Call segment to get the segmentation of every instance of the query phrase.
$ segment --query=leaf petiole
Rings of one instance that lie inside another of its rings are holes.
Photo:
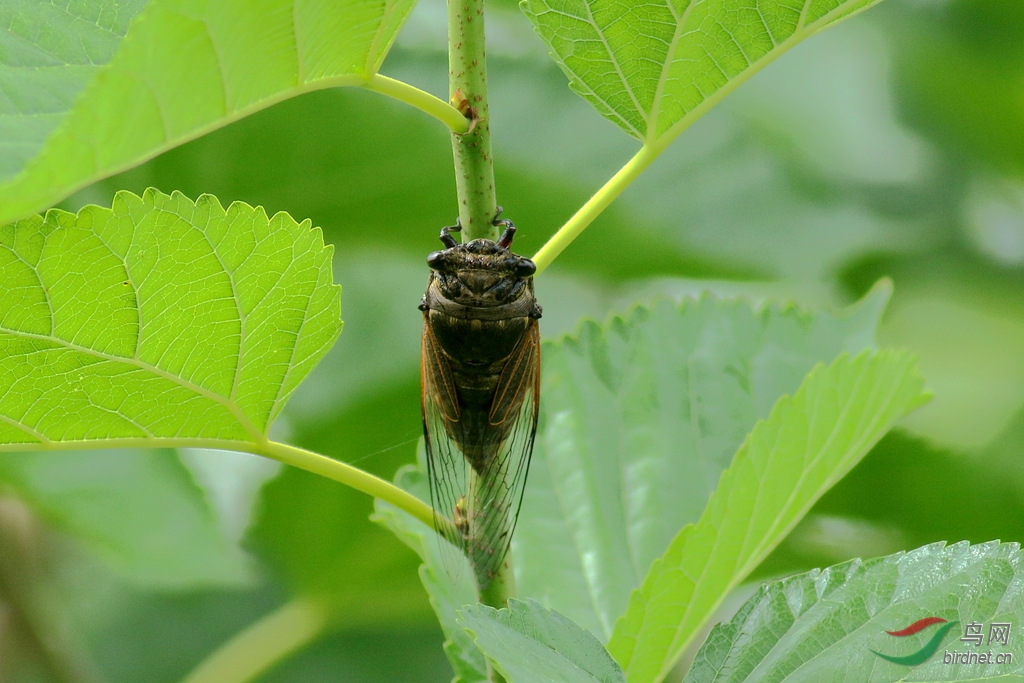
[[[664,147],[655,148],[645,145],[562,226],[532,258],[537,268],[537,274],[541,273],[570,243],[583,232],[597,216],[601,213],[641,174],[660,153]]]
[[[363,86],[367,89],[387,96],[410,105],[428,114],[445,124],[451,132],[461,135],[467,132],[471,122],[456,109],[439,98],[404,82],[387,77],[377,73],[372,76]]]

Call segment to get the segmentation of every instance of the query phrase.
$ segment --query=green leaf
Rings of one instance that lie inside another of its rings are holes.
[[[474,582],[468,579],[472,573],[465,558],[459,558],[461,569],[458,574],[463,580],[454,580],[446,566],[452,559],[442,557],[441,541],[434,531],[408,514],[379,499],[375,499],[375,513],[372,518],[386,527],[420,556],[424,563],[420,569],[420,578],[430,597],[430,601],[446,638],[444,648],[455,674],[454,683],[486,683],[489,679],[485,658],[465,630],[457,624],[458,608],[477,602]],[[405,466],[395,476],[395,484],[426,501],[430,499],[426,476],[425,450],[421,439],[418,449],[418,466]]]
[[[34,453],[0,454],[0,484],[9,486],[37,515],[56,528],[75,536],[115,571],[135,582],[162,588],[192,588],[204,585],[243,583],[248,577],[246,561],[238,546],[226,538],[201,491],[173,452],[152,450],[111,450],[86,453]]]
[[[757,311],[743,301],[721,301],[708,297],[678,305],[663,299],[649,309],[639,307],[602,325],[586,321],[577,335],[543,347],[542,404],[544,419],[538,437],[514,545],[519,595],[538,598],[608,642],[616,619],[626,610],[630,594],[683,526],[697,521],[726,467],[758,419],[766,417],[780,396],[795,391],[815,363],[831,360],[843,351],[854,353],[873,346],[875,326],[888,297],[889,285],[882,284],[860,304],[843,312],[810,314],[792,307],[769,305]]]
[[[12,110],[20,114],[12,126],[0,125],[0,149],[23,144],[18,160],[11,157],[0,170],[0,224],[42,209],[95,180],[130,167],[161,152],[287,98],[316,89],[365,83],[376,73],[415,0],[353,0],[346,3],[230,0],[202,4],[191,0],[152,0],[132,23],[123,41],[118,33],[135,5],[122,9],[108,0],[94,19],[106,32],[83,28],[77,18],[60,18],[73,28],[61,44],[87,40],[97,43],[100,62],[116,47],[117,51],[105,69],[80,71],[55,83],[52,70],[41,68],[6,70],[20,59],[39,61],[53,40],[50,13],[32,10],[25,22],[43,27],[34,44],[12,36],[17,52],[0,65],[0,86],[16,87],[10,98]],[[44,115],[38,124],[23,123],[20,117]],[[30,144],[21,143],[26,132],[32,133]],[[61,52],[62,59],[86,59]]]
[[[74,99],[92,78],[111,60],[128,29],[129,22],[145,6],[145,0],[98,3],[45,3],[23,0],[4,2],[0,7],[0,25],[5,28],[0,37],[0,90],[6,95],[0,106],[0,182],[10,180],[42,147],[46,139],[73,106]]]
[[[762,0],[738,3],[733,0],[683,0],[679,2],[634,0],[523,0],[521,6],[569,79],[571,88],[593,105],[598,112],[647,145],[661,149],[739,85],[798,42],[874,4],[880,0]]]
[[[269,219],[263,210],[235,202],[226,210],[208,194],[193,203],[182,195],[147,191],[142,198],[119,192],[111,210],[89,205],[76,215],[56,210],[0,228],[0,278],[8,292],[0,300],[0,451],[114,446],[182,445],[232,448],[265,440],[270,425],[294,390],[331,345],[341,330],[338,288],[332,285],[331,247],[324,247],[320,231],[280,213]]]
[[[909,552],[865,561],[855,560],[822,570],[817,570],[762,586],[730,622],[716,625],[697,655],[684,683],[754,683],[758,681],[797,683],[834,680],[836,671],[842,669],[842,680],[882,683],[894,681],[983,681],[1003,683],[1020,682],[1024,667],[1018,660],[1024,641],[1021,625],[1024,609],[1021,577],[1024,572],[1024,558],[1017,544],[988,543],[972,546],[964,542],[949,546],[938,543]],[[1007,645],[987,642],[979,647],[960,641],[966,624],[979,623],[987,640],[991,623],[1011,623]],[[958,664],[943,661],[946,652],[1011,653],[1012,663]],[[926,617],[940,617],[948,623],[930,625],[914,635],[895,637],[885,633],[902,629]],[[913,668],[886,660],[873,653],[926,659]]]
[[[865,352],[851,359],[845,354],[828,366],[815,367],[792,398],[786,396],[776,404],[767,420],[758,423],[726,470],[698,523],[683,529],[652,567],[639,590],[630,597],[629,608],[617,623],[608,648],[624,668],[631,683],[661,680],[725,597],[774,548],[827,490],[846,474],[891,427],[894,422],[923,401],[922,384],[910,353],[893,351]]]
[[[557,612],[547,609],[535,601],[522,601],[511,599],[507,609],[496,610],[483,604],[471,605],[460,610],[459,623],[471,633],[476,643],[487,655],[509,683],[528,683],[541,680],[553,683],[625,683],[623,672],[594,635]]]

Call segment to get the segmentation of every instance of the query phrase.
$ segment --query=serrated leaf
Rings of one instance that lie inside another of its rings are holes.
[[[150,450],[113,450],[84,453],[34,453],[0,454],[0,488],[8,487],[47,523],[79,539],[103,561],[132,582],[163,588],[194,588],[198,586],[244,583],[248,577],[247,563],[239,547],[224,535],[202,493],[173,452]]]
[[[948,547],[941,543],[886,557],[864,561],[856,560],[763,585],[730,622],[716,625],[697,655],[684,683],[817,683],[821,681],[856,681],[860,683],[889,683],[893,681],[964,681],[998,683],[1019,683],[1024,667],[1017,658],[1024,645],[1024,593],[1020,577],[1024,574],[1024,558],[1017,545],[994,542],[972,546],[962,542]],[[991,623],[1011,623],[1007,644],[988,643],[979,647],[959,640],[966,624],[979,623],[987,640]],[[959,664],[944,661],[946,651],[980,654],[1010,653],[1011,662]],[[905,637],[888,635],[928,617],[944,618],[947,624],[935,623]],[[925,662],[912,666],[890,662],[874,653],[922,658]]]
[[[625,611],[630,594],[683,526],[697,521],[724,470],[758,419],[767,417],[778,397],[795,391],[816,362],[828,361],[844,351],[854,353],[873,346],[875,326],[890,292],[884,283],[856,306],[842,312],[811,314],[793,307],[767,306],[757,311],[743,301],[687,300],[681,306],[662,300],[649,309],[639,307],[603,325],[586,321],[577,335],[543,347],[542,400],[544,419],[538,438],[513,551],[520,595],[538,598],[608,642],[616,619]]]
[[[0,84],[18,117],[44,115],[35,125],[33,144],[24,145],[25,123],[16,117],[14,126],[0,125],[0,149],[22,145],[22,154],[0,166],[0,224],[43,209],[81,187],[286,98],[320,88],[363,84],[376,73],[415,0],[353,0],[342,3],[319,0],[295,3],[290,0],[225,0],[200,4],[189,0],[151,0],[120,39],[126,11],[118,2],[107,0],[92,10],[101,17],[94,22],[113,29],[103,34],[101,57],[110,61],[108,66],[53,83],[53,70],[39,68],[4,70],[22,58],[17,50],[0,63]],[[38,25],[11,37],[21,52],[38,59],[52,37],[49,13],[32,10],[25,20]],[[73,20],[64,43],[73,44],[99,32]],[[20,10],[11,12],[21,21]],[[116,55],[108,56],[116,44]]]
[[[178,193],[168,196],[152,190],[141,197],[119,192],[111,210],[89,205],[76,215],[56,210],[0,228],[0,278],[7,292],[0,299],[0,451],[113,445],[188,445],[224,447],[261,441],[293,390],[326,352],[341,330],[339,289],[332,284],[331,247],[324,247],[320,231],[280,213],[269,219],[263,210],[235,202],[226,210],[208,194],[193,202]]]
[[[587,100],[598,112],[650,147],[662,147],[729,93],[784,52],[802,40],[880,1],[870,0],[689,0],[648,2],[643,0],[522,0],[521,6],[569,79],[571,88]]]
[[[887,350],[840,357],[829,366],[817,366],[793,396],[782,398],[767,419],[757,424],[725,472],[698,523],[683,529],[663,556],[654,563],[639,589],[631,596],[627,611],[618,621],[608,647],[624,669],[631,683],[661,680],[723,599],[788,533],[819,497],[847,473],[899,418],[924,401],[911,354]]]
[[[509,683],[530,683],[541,680],[552,683],[626,683],[621,669],[594,635],[557,612],[546,608],[535,601],[509,600],[509,608],[498,610],[480,604],[468,606],[459,611],[459,623],[471,633],[478,647],[482,649]]]

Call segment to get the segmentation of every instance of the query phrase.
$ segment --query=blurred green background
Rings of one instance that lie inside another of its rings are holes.
[[[782,297],[813,306],[842,306],[860,297],[880,276],[892,277],[896,292],[882,328],[882,343],[915,349],[935,400],[882,442],[812,513],[758,571],[760,578],[941,541],[1024,538],[1024,31],[1024,5],[1018,0],[891,0],[799,46],[753,79],[683,135],[537,282],[546,338],[569,332],[584,316],[601,317],[635,303],[707,290],[752,298]],[[0,602],[0,680],[21,683],[61,680],[44,662],[62,661],[98,681],[162,683],[180,680],[220,643],[298,595],[314,595],[336,607],[329,632],[258,680],[267,682],[446,681],[451,675],[412,553],[369,520],[371,500],[329,481],[236,453],[163,452],[55,454],[0,457],[0,595],[31,595],[30,605]],[[388,477],[412,459],[419,428],[417,303],[426,281],[425,254],[438,247],[437,231],[457,215],[447,130],[419,112],[366,91],[316,92],[271,108],[75,194],[62,207],[106,204],[117,189],[204,192],[313,220],[336,247],[336,280],[342,284],[344,331],[337,345],[293,399],[278,426],[279,436]],[[576,97],[513,2],[494,1],[488,20],[491,109],[499,201],[519,227],[516,250],[530,255],[636,150],[637,144]],[[421,0],[381,72],[444,96],[447,75],[443,2]]]

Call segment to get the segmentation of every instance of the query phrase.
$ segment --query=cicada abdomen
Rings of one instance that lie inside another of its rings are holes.
[[[447,540],[466,553],[481,589],[491,581],[507,554],[522,499],[537,426],[539,406],[540,354],[538,320],[543,312],[534,295],[534,262],[509,251],[516,228],[510,221],[495,221],[505,228],[498,242],[480,238],[461,245],[448,233],[456,228],[442,228],[441,239],[445,249],[431,253],[427,260],[432,272],[420,308],[425,313],[421,352],[422,408],[431,496],[435,514],[446,518]]]

